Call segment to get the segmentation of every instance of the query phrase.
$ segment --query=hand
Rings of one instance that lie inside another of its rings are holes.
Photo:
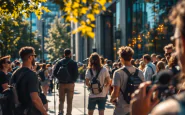
[[[45,113],[42,113],[42,115],[48,115],[47,112],[43,112]]]
[[[140,83],[139,89],[134,92],[132,96],[131,105],[131,114],[133,115],[137,115],[139,112],[139,115],[148,115],[149,113],[153,108],[159,101],[157,98],[152,101],[151,101],[153,93],[157,87],[158,86],[153,86],[148,92],[148,94],[146,94],[146,90],[147,86],[148,86],[152,83],[150,82],[145,82],[141,84]]]
[[[117,104],[117,99],[115,98],[111,98],[110,101],[112,104],[116,106]]]

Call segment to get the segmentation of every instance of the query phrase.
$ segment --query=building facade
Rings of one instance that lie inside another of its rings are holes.
[[[119,47],[128,45],[134,49],[135,53],[134,58],[141,58],[143,54],[148,53],[154,53],[162,55],[163,54],[163,50],[164,45],[170,43],[170,38],[173,34],[173,30],[168,20],[168,14],[171,8],[178,0],[152,0],[154,1],[146,0],[113,0],[113,2],[107,5],[107,11],[103,14],[98,15],[96,19],[96,27],[95,31],[96,35],[95,40],[95,47],[98,53],[111,60],[117,60],[117,52]]]

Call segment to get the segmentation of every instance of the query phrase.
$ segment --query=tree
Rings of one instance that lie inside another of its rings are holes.
[[[96,26],[93,24],[96,18],[94,17],[99,14],[103,11],[106,11],[106,3],[113,1],[111,0],[50,0],[53,1],[55,3],[60,5],[61,9],[65,14],[63,17],[65,18],[66,22],[71,22],[78,23],[79,25],[79,27],[71,33],[74,33],[72,34],[79,32],[84,36],[88,36],[89,37],[94,38],[95,34],[94,35],[93,28]]]
[[[13,18],[15,19],[19,17],[20,16],[29,17],[30,13],[34,12],[39,19],[42,13],[42,10],[47,11],[49,11],[46,7],[40,6],[40,4],[47,1],[48,0],[0,0],[0,15],[5,16],[9,16],[6,18]]]
[[[51,28],[49,30],[49,38],[45,38],[46,41],[45,46],[46,51],[47,49],[49,59],[52,61],[63,56],[64,52],[63,52],[65,48],[69,48],[70,46],[70,35],[67,30],[68,25],[60,22],[62,18],[55,17],[54,21],[51,25]]]
[[[28,31],[29,26],[29,22],[24,20],[20,17],[16,19],[7,20],[2,17],[3,23],[0,27],[0,41],[1,40],[0,44],[0,48],[1,56],[7,55],[11,55],[13,59],[14,58],[18,58],[19,57],[18,53],[21,47],[25,46],[29,46],[30,44],[30,40],[28,39],[30,36],[29,29]],[[36,53],[39,53],[39,50],[38,50],[40,46],[38,41],[33,38],[32,39],[32,43],[33,41],[32,46],[36,49]],[[33,34],[32,32],[32,36],[35,36],[34,32]],[[4,29],[1,30],[1,28],[2,28]]]

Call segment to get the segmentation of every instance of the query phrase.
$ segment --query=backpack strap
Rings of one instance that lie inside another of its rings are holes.
[[[99,74],[101,70],[101,68],[97,73],[95,77],[95,79],[97,79]],[[92,76],[93,76],[93,74],[92,69],[89,69]]]
[[[129,69],[124,68],[123,71],[129,76],[131,76],[131,73],[127,70]]]
[[[21,74],[16,81],[15,86],[16,88],[17,85],[25,75],[27,73],[31,71],[29,70],[25,72],[22,72]]]
[[[62,59],[61,64],[62,65],[66,65],[67,66],[68,65],[71,60],[72,62],[71,58],[67,63],[64,64]]]
[[[134,76],[138,76],[139,72],[139,71],[136,67],[136,73],[135,71]]]
[[[147,65],[148,67],[152,69],[153,75],[155,73],[152,67],[153,66]]]
[[[95,79],[96,78],[97,79],[99,74],[101,70],[101,68],[96,75]]]
[[[93,73],[91,68],[89,69],[92,76],[93,76]]]

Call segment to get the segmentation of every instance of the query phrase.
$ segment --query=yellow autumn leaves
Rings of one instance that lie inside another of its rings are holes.
[[[93,29],[94,31],[95,25],[96,15],[100,14],[101,12],[106,11],[106,6],[105,8],[106,3],[113,1],[111,0],[64,0],[64,6],[63,11],[66,13],[65,18],[66,22],[72,22],[79,25],[72,33],[74,34],[78,32],[80,32],[82,36],[84,36],[94,38],[95,35]]]

